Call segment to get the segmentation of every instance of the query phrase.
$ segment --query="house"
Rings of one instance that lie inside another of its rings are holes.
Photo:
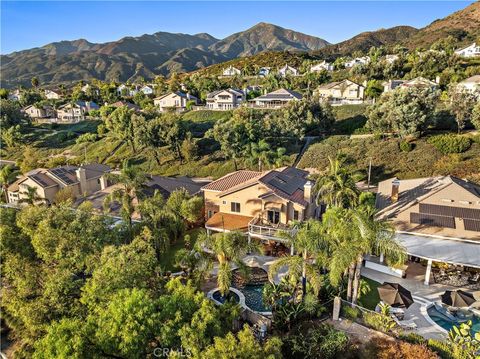
[[[240,231],[251,237],[280,242],[285,241],[281,238],[280,231],[293,231],[295,222],[318,217],[319,211],[312,192],[313,183],[307,179],[308,172],[293,167],[286,167],[277,169],[259,172],[255,171],[242,170],[231,173],[202,187],[205,203],[206,221],[205,226],[208,232],[217,232]]]
[[[342,81],[334,82],[322,85],[317,88],[316,93],[321,99],[326,100],[335,105],[346,104],[359,104],[364,102],[364,95],[365,87],[347,79]]]
[[[232,66],[227,67],[229,68],[224,69],[222,75],[228,77],[234,76],[238,76],[241,75],[241,71],[238,69]]]
[[[382,84],[384,88],[384,92],[388,92],[393,90],[397,88],[399,86],[406,82],[405,80],[390,80],[382,83]]]
[[[66,104],[60,107],[57,111],[57,120],[64,122],[70,122],[74,123],[85,120],[86,115],[92,110],[98,110],[99,106],[95,102],[91,101],[77,101],[75,102]]]
[[[36,188],[36,193],[39,199],[47,203],[54,203],[56,194],[62,189],[67,188],[71,189],[73,196],[77,198],[81,196],[88,195],[101,189],[107,187],[107,181],[105,175],[110,171],[110,167],[100,164],[95,163],[78,166],[67,165],[49,169],[37,169],[29,172],[10,185],[7,191],[9,203],[17,204],[27,197],[26,193],[29,187]]]
[[[480,96],[480,75],[476,75],[468,78],[458,83],[457,88],[459,90],[474,93]]]
[[[154,90],[153,87],[146,85],[145,85],[141,87],[139,91],[143,93],[148,96],[154,94]]]
[[[459,56],[468,58],[475,57],[480,57],[480,45],[478,45],[475,43],[472,44],[464,48],[459,49],[455,51],[455,55],[456,54]]]
[[[169,177],[148,175],[142,191],[145,196],[150,197],[157,191],[166,199],[167,199],[173,191],[182,189],[186,190],[188,194],[192,196],[201,194],[201,187],[210,182],[211,181],[200,181],[186,177]],[[90,202],[93,208],[99,212],[103,212],[105,199],[108,195],[118,188],[119,188],[119,184],[113,184],[97,191],[87,196],[78,199],[75,204],[77,206],[85,202]],[[112,203],[110,206],[110,213],[113,215],[119,215],[121,206],[117,203]],[[131,218],[138,220],[140,219],[139,213],[135,211]]]
[[[310,69],[311,72],[332,71],[334,70],[334,65],[328,62],[324,61],[320,63],[312,66]]]
[[[15,89],[13,92],[9,92],[8,97],[9,100],[15,101],[19,101],[21,100],[23,96],[20,90],[19,89]]]
[[[171,111],[184,112],[187,108],[187,102],[193,101],[196,106],[200,102],[196,97],[189,94],[178,91],[158,97],[154,99],[154,105],[159,108],[160,112]]]
[[[290,90],[284,88],[277,90],[255,98],[252,102],[256,107],[269,108],[280,108],[286,105],[291,101],[302,100],[302,95],[297,92]]]
[[[350,68],[354,67],[358,65],[366,65],[370,63],[370,58],[369,56],[366,56],[362,57],[358,57],[344,63],[346,68]]]
[[[399,85],[399,87],[411,87],[425,89],[431,89],[433,90],[438,88],[439,84],[436,82],[427,79],[423,77],[418,77],[411,80],[406,81]]]
[[[393,54],[387,54],[385,57],[385,61],[389,64],[391,64],[400,58],[398,57],[400,56]]]
[[[121,85],[117,87],[117,93],[119,96],[132,97],[136,95],[138,91],[136,88],[132,89],[128,86],[125,84],[121,84]]]
[[[86,94],[86,93],[91,92],[95,95],[97,96],[100,95],[100,90],[96,87],[93,86],[89,84],[87,84],[81,87],[81,91]]]
[[[126,106],[128,109],[133,110],[136,112],[140,112],[141,111],[140,107],[132,103],[125,101],[118,101],[109,105],[110,106],[118,108],[118,107],[122,107]]]
[[[298,70],[286,64],[285,66],[278,70],[278,75],[282,77],[293,76],[298,76],[299,73]]]
[[[242,104],[245,100],[245,94],[242,90],[229,89],[224,90],[218,90],[207,94],[206,103],[206,109],[213,110],[230,110],[235,108]]]
[[[425,278],[425,284],[429,284],[432,262],[436,262],[480,268],[480,186],[471,182],[451,176],[436,177],[402,180],[392,178],[379,183],[376,199],[377,215],[379,219],[390,221],[395,228],[397,240],[405,247],[409,255],[418,258],[425,259],[427,263]]]
[[[263,77],[265,77],[269,75],[271,70],[271,67],[262,67],[259,69],[258,76]]]
[[[52,90],[46,89],[44,92],[46,98],[49,99],[60,99],[61,97],[60,93]]]
[[[54,109],[50,106],[45,106],[31,105],[24,108],[23,111],[25,113],[32,119],[34,120],[53,117],[55,113]]]

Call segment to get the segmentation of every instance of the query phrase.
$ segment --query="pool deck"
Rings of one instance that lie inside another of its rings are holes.
[[[398,283],[410,291],[415,302],[405,311],[404,320],[413,320],[418,327],[414,332],[428,339],[434,339],[443,340],[447,338],[447,334],[446,330],[440,327],[429,318],[426,311],[428,305],[433,302],[440,300],[440,295],[447,290],[455,290],[459,289],[473,293],[476,299],[480,300],[480,291],[474,292],[466,288],[453,287],[435,283],[428,285],[424,285],[425,268],[418,264],[408,266],[407,274],[407,278],[400,278],[386,274],[367,268],[362,268],[361,274],[365,277],[380,283],[387,282]]]

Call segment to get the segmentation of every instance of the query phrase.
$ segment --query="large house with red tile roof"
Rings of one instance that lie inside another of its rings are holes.
[[[252,237],[268,240],[283,241],[278,232],[294,230],[294,223],[318,216],[318,209],[312,194],[313,183],[307,179],[308,172],[293,167],[285,167],[277,169],[259,172],[246,170],[242,170],[231,173],[201,188],[205,199],[206,227],[207,231],[224,232],[237,230],[245,233]]]

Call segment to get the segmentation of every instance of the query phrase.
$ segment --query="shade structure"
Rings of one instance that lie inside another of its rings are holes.
[[[402,308],[408,308],[414,302],[410,291],[403,287],[397,283],[390,283],[386,282],[377,288],[380,298],[383,302],[393,307]]]
[[[441,299],[443,303],[453,307],[468,307],[477,301],[471,293],[460,290],[451,291],[447,290],[444,294],[441,295]]]

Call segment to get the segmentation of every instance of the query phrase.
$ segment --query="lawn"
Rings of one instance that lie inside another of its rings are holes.
[[[364,307],[371,310],[375,310],[376,305],[378,304],[380,300],[378,292],[377,287],[381,285],[381,283],[379,283],[368,278],[362,277],[362,280],[366,282],[370,288],[370,290],[365,295],[361,295],[359,299],[359,304]]]
[[[182,239],[172,244],[167,252],[163,254],[159,261],[161,266],[162,270],[167,271],[175,272],[181,269],[175,266],[175,256],[177,252],[185,247],[185,242],[183,238]],[[197,228],[187,231],[187,233],[191,239],[191,246],[193,246],[198,236],[201,232],[203,228]]]

